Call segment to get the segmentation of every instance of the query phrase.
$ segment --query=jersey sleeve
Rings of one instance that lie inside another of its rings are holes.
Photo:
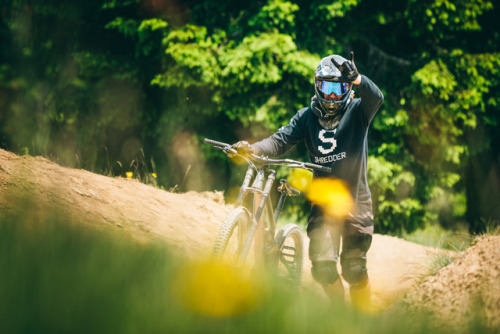
[[[303,140],[303,121],[304,113],[302,109],[291,119],[288,125],[282,127],[275,133],[269,137],[252,145],[258,155],[265,155],[271,157],[281,156],[301,141]]]
[[[362,79],[361,84],[357,86],[356,91],[359,95],[361,99],[360,108],[362,115],[368,125],[382,104],[384,100],[383,94],[377,86],[366,76],[362,75]]]

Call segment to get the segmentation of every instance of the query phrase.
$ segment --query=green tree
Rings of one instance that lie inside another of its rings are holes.
[[[499,12],[493,2],[480,0],[370,1],[345,0],[329,1],[278,0],[242,2],[233,0],[156,2],[133,0],[108,0],[104,2],[5,0],[0,2],[0,145],[5,148],[49,156],[67,165],[116,174],[130,168],[157,169],[160,185],[184,190],[229,189],[239,182],[239,170],[221,156],[201,144],[203,136],[231,142],[241,139],[257,140],[270,134],[290,119],[297,110],[310,103],[314,68],[323,56],[333,53],[345,54],[354,49],[357,68],[376,82],[384,92],[385,103],[374,120],[370,133],[369,181],[373,193],[377,232],[400,233],[438,222],[449,229],[466,220],[473,232],[484,230],[486,222],[499,222],[500,176],[498,139],[499,105],[499,36],[496,22]],[[301,145],[290,155],[307,160],[305,149]]]

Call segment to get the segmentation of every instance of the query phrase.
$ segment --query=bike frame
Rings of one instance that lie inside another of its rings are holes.
[[[229,153],[237,155],[243,158],[249,165],[244,179],[239,191],[238,197],[236,203],[236,207],[241,207],[246,211],[250,219],[250,226],[237,260],[237,265],[242,265],[246,258],[253,242],[260,223],[265,224],[263,227],[263,233],[261,242],[263,247],[255,247],[263,250],[263,257],[273,250],[274,245],[273,242],[276,228],[276,224],[282,209],[286,196],[300,193],[299,191],[292,188],[286,180],[281,180],[282,186],[278,189],[281,193],[278,203],[274,209],[271,200],[270,194],[276,178],[276,170],[267,167],[271,165],[286,165],[293,168],[315,169],[320,171],[329,172],[330,168],[319,165],[308,163],[304,163],[287,159],[270,159],[252,154],[246,156],[239,153],[228,144],[215,141],[206,138],[204,142],[210,144],[228,154]],[[249,194],[253,194],[253,199],[251,209],[243,204]],[[267,243],[267,238],[272,241]]]

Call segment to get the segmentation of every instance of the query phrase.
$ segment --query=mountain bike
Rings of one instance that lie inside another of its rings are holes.
[[[237,266],[242,266],[249,261],[249,256],[253,251],[254,264],[277,271],[278,276],[293,284],[299,285],[301,281],[304,254],[303,235],[299,226],[292,223],[285,224],[276,232],[277,222],[287,196],[299,196],[300,191],[292,187],[286,179],[281,179],[277,189],[280,194],[277,205],[273,207],[270,194],[276,179],[276,170],[271,167],[284,166],[290,168],[297,168],[330,172],[330,168],[319,165],[287,159],[273,159],[263,156],[239,153],[232,145],[206,138],[204,142],[232,157],[239,157],[249,165],[238,194],[234,209],[226,217],[219,230],[214,243],[212,256],[216,259],[225,261]]]

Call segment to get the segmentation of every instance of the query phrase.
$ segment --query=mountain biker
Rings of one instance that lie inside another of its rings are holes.
[[[331,55],[322,59],[315,72],[314,95],[309,106],[298,111],[288,124],[269,137],[251,145],[246,141],[237,142],[234,147],[240,151],[273,157],[280,156],[303,140],[309,152],[311,162],[333,168],[330,174],[315,172],[314,177],[332,177],[346,181],[356,205],[346,218],[342,225],[329,223],[333,220],[325,214],[323,208],[313,203],[308,221],[307,234],[310,240],[309,257],[312,263],[312,274],[315,280],[320,283],[329,297],[334,298],[340,294],[343,298],[343,288],[337,269],[341,236],[343,249],[340,253],[340,263],[344,280],[349,284],[352,305],[363,308],[370,305],[370,285],[366,266],[367,252],[371,244],[373,232],[373,220],[371,195],[367,181],[367,136],[369,125],[384,99],[382,92],[368,77],[359,74],[354,62],[354,53],[351,51],[351,61],[339,55]],[[353,84],[360,97],[354,99]]]

